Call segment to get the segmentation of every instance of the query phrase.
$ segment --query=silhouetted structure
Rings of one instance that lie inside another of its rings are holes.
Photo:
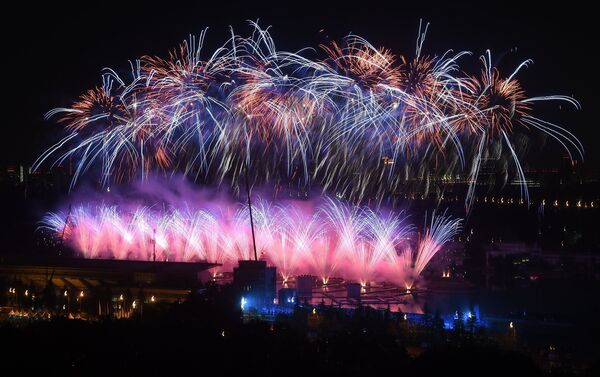
[[[238,266],[233,271],[233,284],[240,297],[240,303],[242,310],[254,309],[260,310],[273,304],[276,292],[276,271],[275,267],[267,267],[266,261],[240,260]]]

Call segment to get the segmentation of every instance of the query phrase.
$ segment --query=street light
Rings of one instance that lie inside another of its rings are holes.
[[[67,307],[66,305],[67,314],[71,313],[70,312],[70,300],[71,296],[68,294],[68,290],[66,288],[63,293],[64,297],[66,297],[67,301]],[[63,309],[65,309],[65,307],[63,304]]]
[[[79,310],[81,313],[82,309],[82,303],[84,295],[84,292],[82,291],[81,290],[79,296],[77,300],[79,301]]]
[[[16,305],[16,301],[18,301],[18,298],[16,294],[16,288],[10,286],[9,291],[11,305]]]
[[[124,315],[125,308],[124,295],[120,293],[119,300],[122,303],[119,305],[120,313],[120,317],[122,318]]]

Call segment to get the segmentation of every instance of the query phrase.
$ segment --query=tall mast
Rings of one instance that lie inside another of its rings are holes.
[[[247,197],[249,211],[251,227],[252,236],[253,244],[253,248],[255,261],[257,261],[258,260],[257,253],[255,235],[253,220],[253,214],[252,210],[250,190],[248,174],[248,164],[246,160],[244,164],[245,170],[245,181],[246,185]]]

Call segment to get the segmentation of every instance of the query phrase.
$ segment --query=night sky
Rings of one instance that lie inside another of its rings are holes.
[[[307,46],[316,47],[329,39],[339,40],[350,32],[363,36],[376,46],[385,46],[397,52],[412,56],[420,18],[431,23],[424,49],[425,54],[442,54],[446,49],[471,50],[477,57],[489,47],[505,72],[510,72],[522,59],[531,58],[536,63],[519,74],[529,95],[560,94],[572,95],[582,103],[583,111],[568,110],[558,111],[551,106],[540,106],[536,114],[565,126],[579,136],[586,149],[587,166],[596,169],[600,156],[594,145],[600,133],[596,120],[599,80],[596,72],[597,24],[591,6],[568,1],[559,7],[551,2],[536,8],[523,8],[523,3],[485,2],[460,5],[440,5],[429,1],[393,2],[389,5],[378,1],[362,1],[360,6],[350,2],[324,5],[325,2],[285,1],[268,5],[255,2],[203,1],[185,3],[166,1],[157,6],[143,1],[130,6],[102,1],[94,5],[63,5],[20,2],[10,5],[17,8],[4,14],[6,20],[2,23],[4,78],[4,119],[0,163],[31,163],[45,148],[58,139],[60,129],[55,123],[43,121],[43,114],[52,108],[70,105],[82,92],[101,83],[101,68],[110,67],[124,74],[129,68],[128,61],[146,54],[164,56],[190,34],[199,34],[204,27],[209,28],[205,52],[210,52],[227,39],[229,24],[241,35],[249,31],[246,20],[259,20],[262,26],[272,25],[271,31],[280,50],[296,50]],[[550,146],[538,159],[550,163],[560,155],[560,149]],[[479,69],[476,58],[466,58],[461,66],[472,73]]]

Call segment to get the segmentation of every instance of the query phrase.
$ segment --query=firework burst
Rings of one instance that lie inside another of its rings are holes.
[[[320,277],[325,284],[334,277],[357,281],[364,285],[388,280],[411,286],[436,254],[460,229],[460,221],[444,216],[433,215],[421,239],[416,239],[407,215],[391,213],[384,215],[363,207],[354,207],[332,199],[326,199],[314,208],[302,208],[293,204],[283,206],[260,200],[253,206],[256,228],[256,242],[261,258],[276,266],[284,282],[298,275],[312,274]],[[207,261],[222,264],[224,270],[229,270],[241,259],[251,259],[252,242],[248,208],[244,205],[222,204],[219,211],[137,206],[127,211],[115,205],[77,206],[69,214],[49,213],[43,220],[40,227],[63,239],[86,258],[180,261]]]
[[[357,203],[373,200],[379,202],[406,182],[425,177],[467,172],[470,187],[465,206],[470,208],[482,158],[491,146],[504,145],[507,156],[514,161],[515,174],[522,183],[526,181],[512,135],[525,130],[544,132],[564,146],[572,158],[583,157],[583,146],[567,129],[533,116],[533,105],[540,101],[563,101],[578,107],[578,101],[564,95],[528,97],[525,89],[517,79],[518,72],[532,62],[528,59],[506,78],[492,65],[489,51],[482,57],[483,67],[481,76],[462,73],[458,62],[471,53],[448,51],[440,56],[423,54],[427,26],[420,28],[414,56],[397,55],[385,48],[377,48],[363,38],[351,34],[340,44],[333,42],[322,46],[323,58],[310,59],[307,55],[319,53],[311,49],[289,52],[277,49],[269,31],[251,22],[253,32],[247,37],[234,34],[211,55],[202,51],[205,32],[197,39],[191,38],[165,58],[146,56],[132,63],[131,78],[127,81],[108,68],[103,74],[103,86],[88,91],[70,107],[52,110],[47,116],[58,115],[68,134],[43,154],[34,164],[36,169],[51,157],[59,165],[72,156],[77,161],[73,184],[87,171],[98,173],[102,182],[144,179],[153,172],[184,173],[193,180],[209,183],[228,183],[239,191],[238,176],[247,165],[253,183],[295,184],[307,191],[314,185]],[[527,199],[527,190],[523,185],[523,197]]]

